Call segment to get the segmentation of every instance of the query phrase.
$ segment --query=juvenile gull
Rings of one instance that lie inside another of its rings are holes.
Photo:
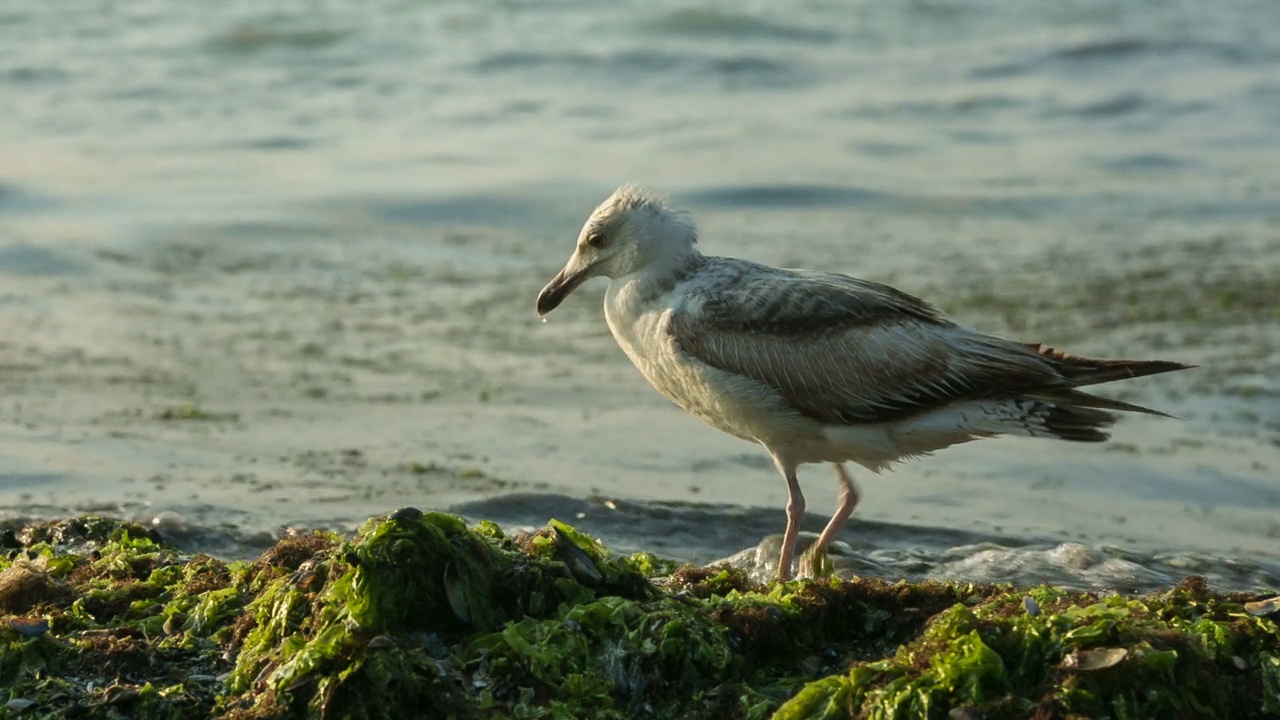
[[[799,464],[833,462],[841,485],[839,506],[812,549],[824,552],[858,503],[857,492],[841,464],[850,460],[876,473],[895,462],[979,438],[1008,435],[1094,442],[1106,440],[1117,410],[1165,415],[1155,410],[1082,392],[1078,387],[1192,367],[1175,362],[1090,359],[1038,344],[1025,344],[975,332],[950,322],[937,308],[895,288],[834,273],[779,269],[739,259],[701,255],[693,221],[648,189],[626,184],[605,200],[587,219],[568,264],[539,293],[535,309],[543,318],[586,280],[600,275],[611,279],[603,305],[612,336],[644,376],[662,395],[714,427],[765,447],[788,485],[787,522],[778,566],[779,578],[790,579],[797,534],[806,504],[796,475]]]

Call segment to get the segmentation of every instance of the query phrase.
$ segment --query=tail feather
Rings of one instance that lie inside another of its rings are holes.
[[[1058,371],[1074,386],[1084,386],[1158,374],[1197,367],[1192,365],[1169,361],[1110,360],[1095,359],[1077,355],[1043,344],[1024,344],[1027,348],[1044,358],[1050,360]],[[1114,408],[1159,414],[1163,414],[1135,406],[1128,408]]]
[[[1116,415],[1104,410],[1074,405],[1058,399],[1028,396],[1007,399],[977,401],[975,411],[961,413],[962,424],[972,437],[1007,435],[1059,439],[1080,442],[1102,442],[1109,438],[1108,430],[1118,419]]]
[[[1171,418],[1167,413],[1131,403],[1099,396],[1083,391],[1079,387],[1191,368],[1196,366],[1167,361],[1101,360],[1074,355],[1042,344],[1026,344],[1026,349],[1044,359],[1053,371],[1040,367],[1034,378],[1017,377],[1004,388],[988,394],[965,398],[931,410],[902,423],[900,440],[907,446],[901,456],[925,454],[934,450],[983,437],[1007,435],[1058,439],[1077,442],[1103,442],[1110,438],[1110,428],[1120,419],[1116,412],[1132,412]],[[866,465],[876,470],[887,464]]]
[[[1026,344],[1027,348],[1050,361],[1071,387],[1065,388],[1051,388],[1027,393],[1027,397],[1048,404],[1049,410],[1043,421],[1046,430],[1061,439],[1093,442],[1105,440],[1110,436],[1101,429],[1113,425],[1117,418],[1111,411],[1133,412],[1172,418],[1169,414],[1142,406],[1091,394],[1074,388],[1191,368],[1196,366],[1169,361],[1104,360],[1079,356],[1042,344]]]
[[[1077,406],[1052,404],[1048,406],[1040,419],[1045,430],[1057,438],[1070,441],[1083,442],[1101,442],[1109,439],[1110,435],[1104,428],[1108,428],[1116,422],[1117,418],[1114,414],[1100,410]]]
[[[1073,407],[1133,412],[1174,419],[1179,419],[1167,413],[1135,404],[1103,397],[1077,390],[1068,390],[1029,394],[1028,396],[1058,405]]]

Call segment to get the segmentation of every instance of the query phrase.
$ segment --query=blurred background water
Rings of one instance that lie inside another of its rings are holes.
[[[1148,588],[1192,569],[1241,585],[1275,584],[1280,528],[1280,175],[1280,6],[1273,2],[618,2],[99,2],[0,3],[0,504],[9,515],[55,515],[87,510],[142,515],[232,554],[250,551],[283,525],[342,527],[405,503],[533,524],[575,515],[610,542],[704,562],[753,545],[781,519],[785,490],[761,451],[698,425],[650,391],[609,339],[592,284],[544,326],[534,321],[532,297],[568,255],[582,219],[617,184],[632,179],[666,190],[699,220],[704,251],[792,266],[820,267],[893,283],[981,329],[1085,352],[1194,361],[1202,368],[1114,389],[1185,420],[1128,419],[1104,448],[1006,440],[962,447],[862,482],[865,498],[848,538],[864,572],[974,575]],[[825,469],[801,474],[814,514],[831,509],[835,492]],[[1133,582],[1085,572],[1118,553],[1133,563]]]

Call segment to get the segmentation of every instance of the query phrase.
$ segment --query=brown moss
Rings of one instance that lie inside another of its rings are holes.
[[[87,584],[98,577],[100,571],[90,562],[80,562],[75,567],[67,579],[68,585],[79,587]]]
[[[758,665],[784,662],[804,670],[808,658],[809,675],[828,671],[834,666],[846,666],[849,662],[882,654],[920,634],[931,617],[959,602],[969,599],[980,600],[1001,591],[993,586],[971,586],[958,596],[957,586],[934,583],[911,585],[866,578],[857,578],[848,581],[814,582],[801,587],[790,601],[788,612],[771,602],[721,603],[711,611],[711,620],[727,629],[746,665],[745,670],[749,675]],[[685,576],[695,583],[705,578],[703,573],[689,573]],[[930,653],[921,653],[917,661],[927,663]],[[824,663],[821,657],[835,660]]]
[[[672,591],[684,591],[704,600],[714,595],[724,595],[734,590],[741,593],[762,591],[765,587],[753,581],[745,570],[725,565],[699,567],[688,565],[679,566],[663,584]]]
[[[188,566],[188,572],[191,576],[185,587],[185,592],[190,595],[196,595],[230,586],[232,578],[226,564],[222,561],[200,553],[190,560]]]
[[[80,641],[84,661],[97,670],[101,677],[117,677],[135,674],[153,664],[155,660],[154,651],[142,633],[135,628],[123,627],[89,633]]]
[[[247,611],[240,614],[232,625],[229,637],[229,650],[233,653],[238,652],[242,646],[245,638],[258,624],[257,620],[253,613]]]
[[[1210,591],[1203,576],[1193,575],[1187,577],[1171,591],[1174,593],[1183,593],[1201,600],[1208,597]]]
[[[264,552],[256,564],[261,568],[282,568],[295,572],[303,563],[319,554],[332,550],[337,545],[333,537],[319,531],[313,531],[282,539],[276,545]]]

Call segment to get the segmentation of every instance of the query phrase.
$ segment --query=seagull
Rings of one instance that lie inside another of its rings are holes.
[[[891,286],[830,272],[776,268],[736,258],[702,255],[697,246],[697,228],[688,214],[676,210],[662,194],[629,183],[614,191],[586,220],[568,263],[538,294],[535,311],[543,319],[588,279],[601,276],[611,279],[604,300],[605,316],[613,337],[643,376],[666,398],[717,429],[765,447],[787,485],[786,525],[778,565],[778,579],[789,580],[805,501],[796,473],[802,464],[832,463],[841,486],[837,510],[808,552],[819,558],[847,521],[859,496],[843,464],[850,461],[876,474],[898,462],[972,440],[1003,435],[1091,442],[1106,441],[1118,410],[1171,417],[1149,408],[1085,393],[1080,387],[1194,367],[1176,362],[1092,359],[1037,343],[1027,344],[973,331],[951,321],[936,307]]]

